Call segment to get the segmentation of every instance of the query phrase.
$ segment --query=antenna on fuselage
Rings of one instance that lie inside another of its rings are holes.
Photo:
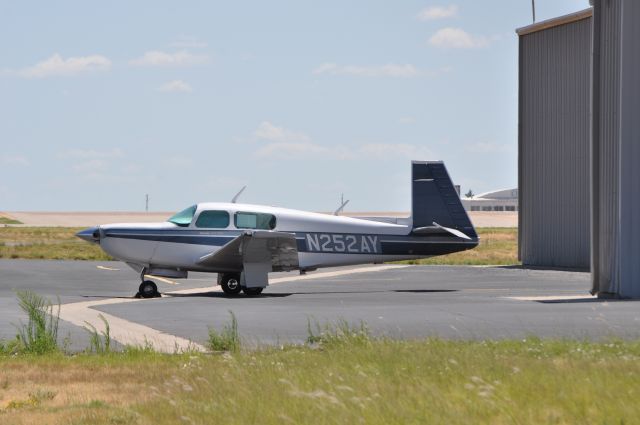
[[[344,194],[341,194],[341,204],[339,208],[335,210],[334,215],[336,215],[336,216],[343,211],[344,207],[349,203],[349,200],[344,201]]]
[[[239,190],[233,198],[232,197],[231,203],[236,203],[236,202],[239,197],[243,192],[246,188],[247,186],[245,185]]]

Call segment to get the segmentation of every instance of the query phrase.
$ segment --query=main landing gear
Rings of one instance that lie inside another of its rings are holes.
[[[248,296],[256,296],[262,293],[264,288],[260,287],[255,287],[249,288],[241,286],[241,279],[239,274],[231,273],[226,273],[222,275],[220,281],[220,285],[223,292],[227,295],[233,296],[238,295],[242,291]]]
[[[242,289],[240,282],[240,275],[236,274],[224,274],[220,282],[220,285],[223,291],[227,295],[236,295],[240,293]]]

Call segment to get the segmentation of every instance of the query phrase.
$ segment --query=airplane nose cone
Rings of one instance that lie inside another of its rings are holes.
[[[99,243],[100,239],[100,232],[98,227],[91,227],[93,228],[88,228],[76,233],[76,236],[88,242]]]

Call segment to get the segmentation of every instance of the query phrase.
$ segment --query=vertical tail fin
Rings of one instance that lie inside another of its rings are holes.
[[[412,212],[413,228],[430,228],[434,226],[454,229],[471,238],[477,238],[476,232],[461,202],[460,198],[442,161],[412,161]]]

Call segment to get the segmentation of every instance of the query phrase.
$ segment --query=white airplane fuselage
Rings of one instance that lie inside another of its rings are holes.
[[[100,232],[100,246],[107,254],[126,263],[149,267],[175,268],[187,271],[207,271],[216,272],[225,270],[210,270],[195,263],[198,259],[219,249],[247,229],[236,227],[233,217],[238,212],[251,212],[273,214],[276,218],[276,226],[271,230],[295,234],[301,245],[306,245],[308,250],[299,250],[299,269],[306,269],[424,258],[431,255],[406,253],[400,254],[395,251],[385,253],[382,248],[385,243],[403,242],[412,231],[410,219],[396,219],[400,224],[356,218],[323,214],[279,208],[245,204],[217,203],[202,203],[197,206],[192,222],[187,226],[180,226],[171,222],[155,223],[122,223],[102,225],[95,229],[87,229],[86,233]],[[201,211],[227,211],[230,217],[229,224],[226,228],[207,228],[195,226]],[[411,245],[437,242],[418,237],[412,238]],[[460,248],[471,248],[476,244],[468,240],[461,243]]]
[[[199,203],[180,212],[162,223],[131,223],[109,224],[83,230],[76,235],[90,242],[98,243],[107,254],[128,264],[144,278],[145,274],[177,278],[186,277],[189,271],[214,272],[220,274],[225,292],[229,289],[227,283],[232,282],[236,291],[241,287],[249,294],[253,288],[263,288],[268,285],[267,274],[274,271],[313,270],[318,268],[416,259],[447,254],[474,248],[478,243],[478,237],[464,209],[442,162],[425,162],[413,161],[412,166],[412,214],[406,218],[354,218],[257,205],[230,203]]]

